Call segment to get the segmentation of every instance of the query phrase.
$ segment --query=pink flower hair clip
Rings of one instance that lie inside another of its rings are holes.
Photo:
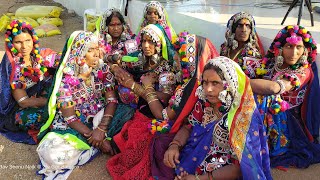
[[[291,44],[295,45],[302,41],[302,37],[294,35],[290,37],[288,37],[286,38],[286,42],[290,43]]]

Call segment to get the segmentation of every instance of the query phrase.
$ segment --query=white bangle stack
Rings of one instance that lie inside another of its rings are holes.
[[[279,80],[275,81],[279,84],[280,88],[279,92],[275,95],[279,95],[285,92],[286,90],[286,88],[284,82],[281,80]]]
[[[25,100],[29,98],[28,96],[25,96],[21,98],[17,101],[18,104]]]

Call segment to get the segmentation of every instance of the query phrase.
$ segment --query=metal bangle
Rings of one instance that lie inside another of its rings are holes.
[[[151,103],[156,101],[160,99],[153,99],[149,101],[148,100],[148,105]]]
[[[281,80],[280,80],[275,81],[279,84],[280,88],[279,92],[275,95],[279,95],[285,92],[286,90],[284,82]]]
[[[70,115],[72,116],[66,117],[63,119],[66,121],[68,121],[74,118],[76,118],[76,116],[74,115]]]
[[[169,120],[169,117],[166,109],[165,107],[162,111],[162,116],[164,120]]]
[[[135,83],[134,81],[131,87],[131,91],[132,89],[134,92],[135,84]]]
[[[104,130],[98,126],[97,125],[97,129],[101,131],[102,132],[106,133],[108,131]]]
[[[29,98],[28,96],[25,96],[21,98],[17,101],[18,104],[23,101]]]
[[[109,117],[113,118],[113,115],[108,114],[104,114],[103,117]]]

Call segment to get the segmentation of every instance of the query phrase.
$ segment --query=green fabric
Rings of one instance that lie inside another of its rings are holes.
[[[124,56],[122,56],[122,61],[125,62],[136,62],[140,59],[138,57]]]
[[[164,10],[164,14],[165,12],[167,27],[168,25],[171,34],[171,38],[170,40],[173,45],[178,39],[178,37],[169,20],[168,21],[169,17],[165,9]]]
[[[238,90],[237,88],[238,95],[241,102],[241,100],[245,89],[246,83],[246,76],[243,71],[240,67],[236,62],[232,61],[233,64],[234,62],[234,66],[237,74],[238,80]],[[230,133],[230,130],[235,114],[237,111],[240,105],[240,102],[239,103],[239,104],[232,104],[232,105],[228,113],[228,129]]]
[[[45,133],[50,126],[55,116],[56,112],[56,107],[57,95],[63,75],[63,70],[68,59],[68,55],[67,57],[66,54],[69,54],[71,50],[71,45],[73,42],[75,38],[79,33],[79,31],[75,31],[70,37],[67,42],[67,50],[64,57],[63,58],[62,62],[61,62],[58,70],[55,75],[55,78],[53,88],[48,104],[48,111],[49,117],[45,124],[42,126],[38,135],[38,138],[42,138],[44,133]]]
[[[100,34],[100,30],[102,18],[102,14],[101,16],[99,16],[98,20],[96,22],[96,31],[94,33],[95,35],[99,35]]]

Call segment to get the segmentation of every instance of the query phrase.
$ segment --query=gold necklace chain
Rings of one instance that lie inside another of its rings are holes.
[[[240,53],[240,51],[241,53],[244,48],[240,48],[242,49],[239,49],[235,55],[234,55],[232,59],[230,56],[230,48],[228,51],[228,57],[234,61],[234,60]]]

